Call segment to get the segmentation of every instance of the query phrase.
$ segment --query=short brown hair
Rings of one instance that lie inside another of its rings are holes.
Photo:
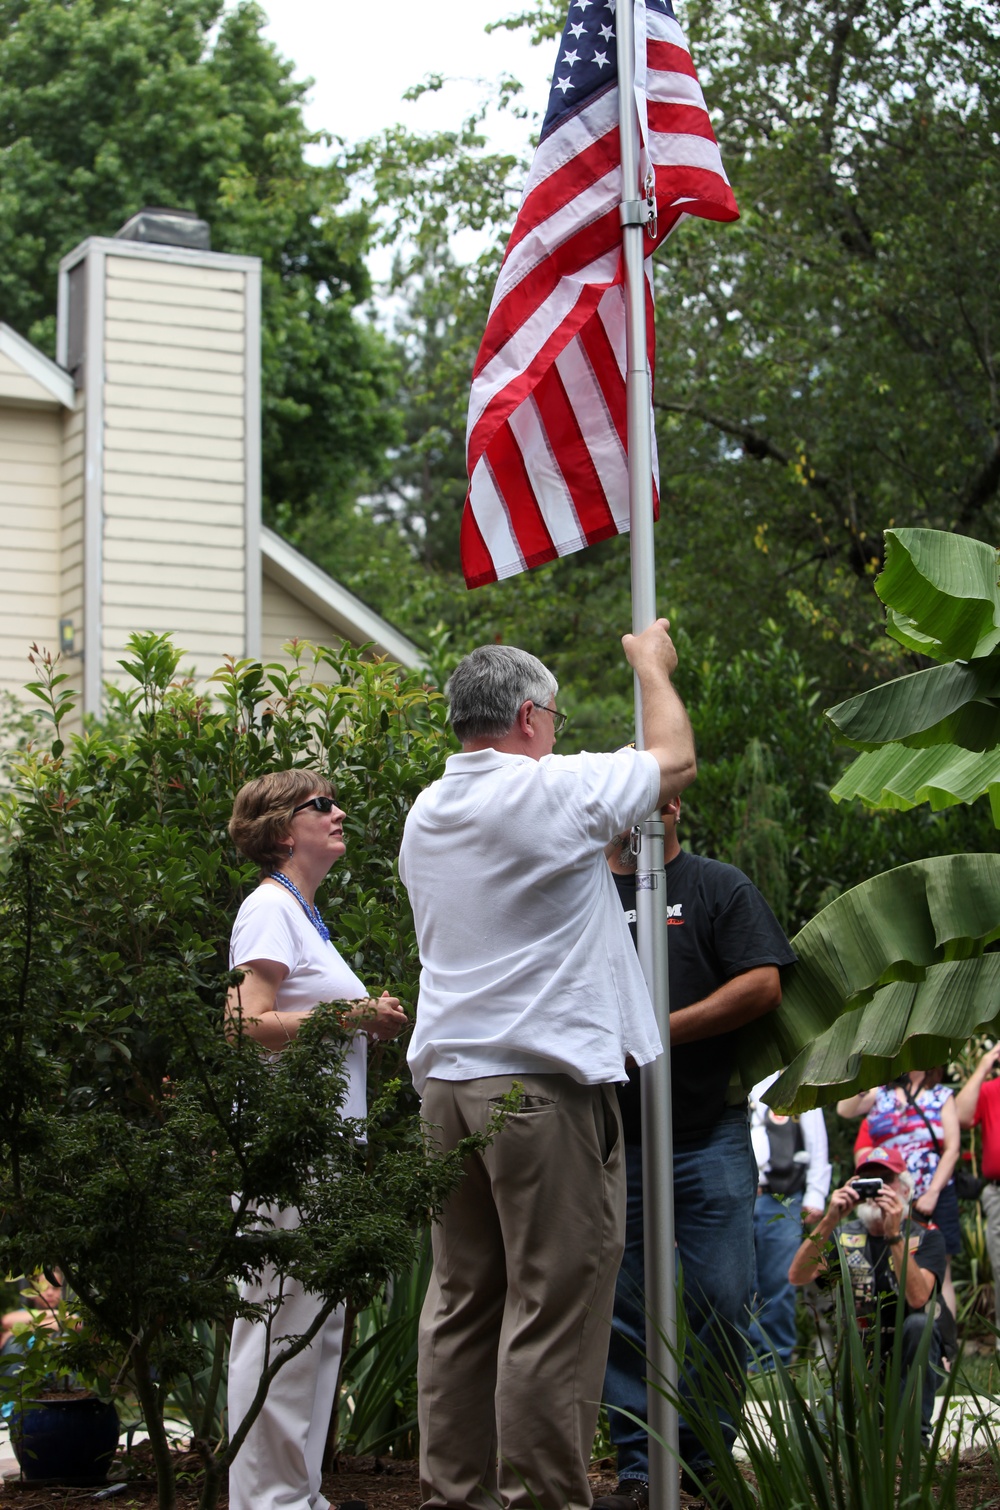
[[[326,777],[308,770],[295,768],[268,773],[245,784],[237,794],[228,828],[230,836],[239,851],[261,867],[262,876],[279,867],[287,857],[287,848],[282,842],[292,822],[294,808],[312,795],[334,796],[332,784]]]

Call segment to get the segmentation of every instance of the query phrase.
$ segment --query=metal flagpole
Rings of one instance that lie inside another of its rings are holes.
[[[637,934],[640,961],[655,1010],[664,1052],[656,1061],[641,1068],[645,1300],[646,1304],[647,1400],[651,1510],[678,1510],[678,1413],[662,1390],[676,1390],[676,1297],[666,912],[663,824],[658,815],[642,824],[637,876]],[[645,229],[649,212],[639,184],[639,128],[635,97],[635,32],[633,0],[617,0],[616,19],[619,114],[623,192],[621,211],[625,276],[627,429],[633,634],[640,632],[656,619],[650,390],[651,383],[646,340]],[[636,746],[643,749],[641,693],[635,678]]]

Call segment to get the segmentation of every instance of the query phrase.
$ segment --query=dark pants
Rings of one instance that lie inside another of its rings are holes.
[[[907,1377],[915,1362],[925,1327],[929,1324],[933,1327],[928,1358],[923,1377],[921,1395],[922,1431],[925,1436],[929,1434],[939,1373],[938,1367],[941,1357],[941,1338],[939,1325],[921,1310],[907,1316],[903,1322],[901,1352],[901,1387],[905,1388]]]
[[[746,1112],[742,1108],[729,1111],[705,1138],[675,1147],[673,1163],[677,1254],[683,1269],[688,1328],[730,1374],[734,1368],[741,1382],[746,1362],[746,1330],[754,1275],[753,1214],[758,1172],[752,1153]],[[618,1477],[648,1480],[648,1439],[645,1427],[621,1412],[626,1411],[646,1421],[644,1260],[642,1206],[642,1154],[640,1146],[625,1145],[627,1180],[626,1241],[616,1289],[612,1336],[604,1389],[612,1439],[618,1451]],[[699,1475],[711,1465],[708,1455],[682,1417],[678,1442],[682,1458]],[[681,1382],[681,1396],[713,1391],[694,1368],[686,1369]],[[735,1439],[735,1425],[724,1417],[729,1444]]]

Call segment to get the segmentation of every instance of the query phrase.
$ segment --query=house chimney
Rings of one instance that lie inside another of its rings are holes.
[[[74,470],[64,503],[76,532],[64,572],[76,595],[59,609],[80,631],[75,648],[83,650],[82,683],[85,711],[100,713],[104,681],[118,678],[130,631],[173,632],[196,676],[211,675],[226,647],[236,645],[246,656],[260,655],[260,262],[256,258],[212,252],[191,238],[208,239],[208,226],[188,212],[144,208],[113,238],[88,238],[61,262],[57,357],[74,376],[78,396],[66,436]]]
[[[114,234],[116,239],[182,247],[203,251],[211,250],[210,228],[207,222],[198,218],[192,211],[159,207],[146,207],[135,214]]]

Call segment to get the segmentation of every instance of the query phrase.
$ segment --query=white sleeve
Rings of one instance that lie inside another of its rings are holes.
[[[581,754],[567,759],[575,764],[582,787],[579,805],[579,818],[589,839],[602,846],[616,835],[643,821],[655,811],[660,787],[660,771],[658,761],[648,752],[627,749],[604,755]]]
[[[806,1190],[803,1195],[803,1205],[811,1210],[824,1210],[830,1187],[832,1171],[828,1153],[828,1138],[824,1116],[820,1108],[803,1113],[801,1120],[804,1144],[809,1156]]]
[[[754,1086],[749,1097],[751,1142],[753,1153],[756,1161],[758,1184],[769,1168],[770,1148],[766,1125],[767,1108],[762,1098],[764,1092],[777,1076],[774,1074]]]
[[[233,967],[258,959],[271,960],[284,965],[290,974],[300,964],[302,951],[291,917],[279,899],[263,898],[256,891],[245,901],[238,914],[232,932],[230,944],[230,960]]]

